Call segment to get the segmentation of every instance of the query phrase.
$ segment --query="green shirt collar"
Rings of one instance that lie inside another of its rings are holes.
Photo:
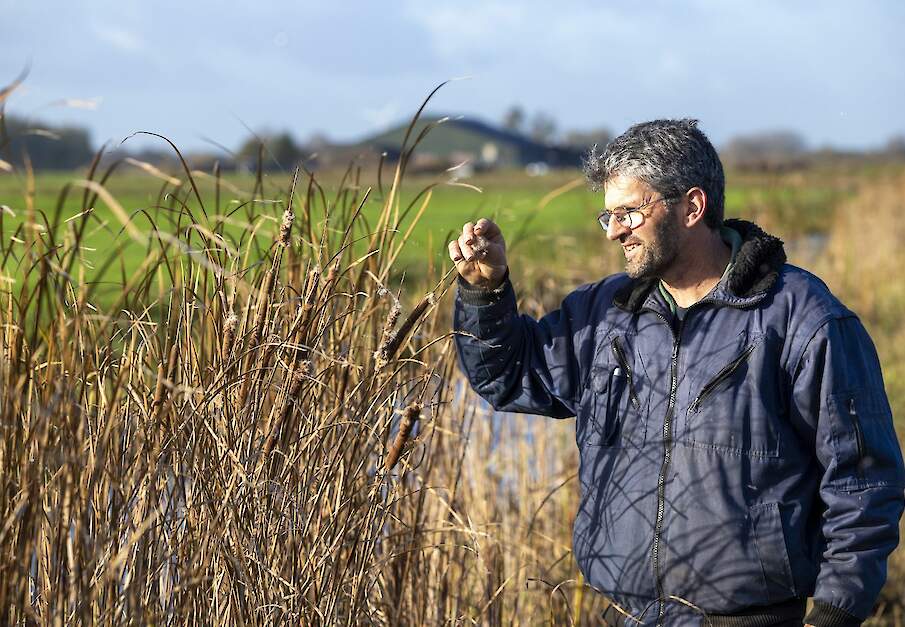
[[[721,225],[719,231],[721,238],[731,249],[731,255],[730,260],[721,277],[720,282],[726,277],[733,266],[742,243],[742,237],[738,232],[724,225]],[[673,315],[677,314],[677,304],[672,296],[665,287],[661,279],[658,283],[659,291],[668,305]]]

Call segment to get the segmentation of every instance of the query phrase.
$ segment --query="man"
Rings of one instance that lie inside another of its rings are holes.
[[[724,176],[718,154],[693,120],[659,120],[634,126],[600,153],[593,149],[585,166],[590,182],[603,187],[606,209],[597,217],[609,240],[622,244],[627,271],[575,290],[559,309],[538,321],[518,314],[500,229],[485,218],[465,225],[461,236],[448,247],[460,276],[455,314],[456,340],[462,366],[475,390],[497,409],[577,418],[581,499],[574,525],[573,552],[587,582],[614,601],[604,618],[612,625],[810,625],[817,627],[859,625],[869,614],[886,577],[886,557],[897,546],[905,473],[875,349],[859,320],[812,274],[786,263],[782,242],[746,220],[723,220]],[[811,595],[815,601],[805,620],[805,601]]]

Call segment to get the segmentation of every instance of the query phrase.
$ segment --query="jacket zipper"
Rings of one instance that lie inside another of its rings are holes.
[[[855,399],[850,397],[848,411],[851,418],[855,433],[858,458],[857,462],[859,475],[863,475],[863,463],[865,446],[859,418],[855,405]]]
[[[682,330],[690,312],[690,308],[679,323],[678,329],[674,330],[668,319],[658,312],[651,310],[667,324],[673,332],[674,342],[671,360],[670,391],[667,410],[663,426],[664,448],[664,458],[658,478],[657,489],[657,509],[651,553],[658,601],[658,609],[657,626],[662,627],[665,613],[664,592],[660,567],[659,553],[665,510],[665,485],[671,459],[673,430],[673,421],[677,397],[678,375],[678,359]]]
[[[752,343],[732,362],[725,367],[709,382],[705,385],[689,407],[690,412],[696,412],[703,400],[710,396],[716,387],[731,376],[747,359],[756,347],[757,343]]]
[[[612,342],[612,349],[618,363],[626,374],[630,398],[632,404],[636,410],[640,408],[640,402],[635,391],[633,380],[633,374],[631,369],[628,364],[623,348],[617,336]]]
[[[674,329],[669,319],[658,311],[648,308],[642,309],[654,314],[662,320],[673,332],[674,342],[671,365],[670,395],[663,428],[664,442],[664,459],[658,479],[657,504],[657,514],[651,552],[658,602],[657,627],[662,627],[665,614],[664,592],[659,561],[659,551],[665,507],[665,481],[671,459],[672,431],[672,423],[674,416],[677,397],[678,376],[678,356],[682,330],[693,308],[713,300],[703,300],[691,305],[679,323],[678,329]],[[726,306],[738,309],[742,308],[727,303]]]

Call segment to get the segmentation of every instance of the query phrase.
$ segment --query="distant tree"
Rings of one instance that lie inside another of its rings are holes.
[[[316,132],[308,136],[308,137],[305,141],[305,146],[310,150],[319,150],[330,147],[332,143],[328,137],[324,133]]]
[[[554,140],[557,128],[556,121],[549,115],[539,111],[532,119],[530,136],[536,141],[542,143],[550,143]]]
[[[292,167],[302,158],[302,150],[289,133],[285,132],[279,134],[273,138],[270,149],[277,161],[286,167]]]
[[[905,135],[897,135],[890,138],[887,142],[884,151],[885,154],[892,157],[900,158],[905,157]]]
[[[519,133],[523,132],[526,116],[523,108],[519,105],[512,105],[503,116],[503,126],[508,130]]]
[[[263,145],[263,156],[262,169],[267,170],[282,168],[291,169],[300,161],[303,155],[303,150],[295,141],[290,133],[285,131],[277,134],[264,134],[248,138],[241,146],[237,153],[238,159],[250,167],[256,164],[261,146]]]
[[[0,154],[4,155],[4,159],[19,167],[23,165],[26,153],[34,169],[49,170],[66,170],[75,168],[89,163],[94,155],[88,131],[83,128],[71,126],[55,127],[39,121],[29,121],[13,116],[4,116],[5,136],[0,137]]]
[[[808,149],[805,141],[797,132],[780,130],[740,136],[733,138],[723,147],[721,154],[724,161],[731,166],[745,168],[767,169],[788,167],[801,163]]]
[[[589,149],[596,144],[601,149],[608,145],[612,141],[613,137],[611,131],[606,128],[599,128],[586,131],[571,131],[566,134],[563,140],[563,144],[568,147],[584,151]]]

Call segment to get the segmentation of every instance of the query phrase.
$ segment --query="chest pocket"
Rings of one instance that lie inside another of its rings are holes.
[[[592,368],[579,411],[579,430],[583,432],[583,444],[587,446],[618,447],[639,447],[643,445],[646,433],[646,409],[642,401],[644,388],[643,377],[636,365],[636,359],[625,343],[624,338],[616,337],[607,343]]]
[[[779,436],[776,421],[781,408],[777,397],[776,365],[770,357],[770,347],[764,334],[750,335],[741,333],[695,365],[689,368],[684,427],[678,441],[692,447],[747,455],[753,457],[780,457]]]

